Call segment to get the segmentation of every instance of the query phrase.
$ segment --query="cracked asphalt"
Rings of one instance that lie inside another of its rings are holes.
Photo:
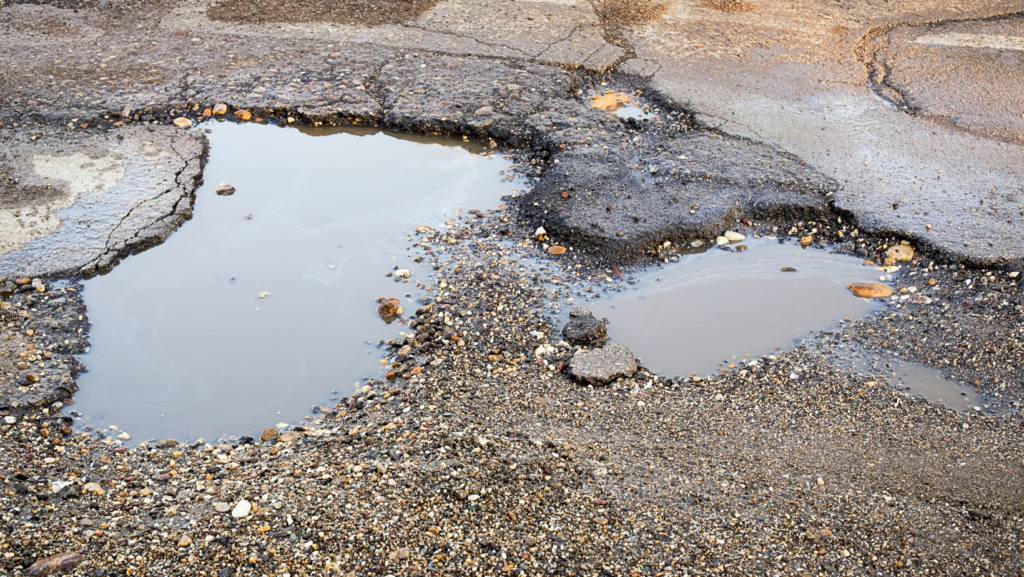
[[[169,474],[152,448],[127,451],[111,439],[50,435],[49,420],[62,432],[80,366],[72,355],[87,348],[88,316],[79,281],[162,241],[187,222],[209,149],[201,128],[215,119],[273,124],[380,126],[401,131],[465,136],[514,153],[530,190],[488,224],[454,237],[436,269],[471,300],[485,297],[464,287],[487,277],[449,263],[482,257],[477,242],[515,258],[544,256],[532,233],[543,226],[551,240],[574,248],[579,283],[667,260],[680,245],[711,242],[725,230],[810,241],[881,263],[889,246],[906,241],[918,251],[893,281],[900,292],[877,317],[816,336],[756,369],[732,366],[716,377],[674,382],[648,367],[613,390],[586,393],[545,360],[485,388],[479,366],[509,360],[504,351],[449,348],[445,363],[404,393],[383,382],[322,419],[339,418],[367,448],[345,457],[378,467],[383,443],[415,457],[408,434],[396,439],[364,432],[389,421],[362,409],[371,399],[403,396],[407,407],[442,414],[455,428],[506,430],[501,443],[529,442],[514,450],[554,483],[523,489],[525,476],[488,474],[489,490],[516,495],[502,507],[554,499],[550,526],[578,523],[561,516],[565,508],[599,506],[600,517],[567,536],[534,518],[528,542],[515,514],[479,542],[479,562],[472,561],[476,545],[429,537],[411,552],[387,533],[356,544],[355,531],[375,533],[337,511],[338,532],[312,518],[308,531],[269,507],[254,512],[305,539],[348,542],[327,564],[303,563],[303,543],[297,543],[289,574],[485,574],[890,574],[1019,574],[1024,450],[1020,438],[1024,249],[1024,2],[1016,1],[744,0],[561,0],[510,2],[483,0],[0,1],[0,338],[0,413],[6,419],[1,451],[28,459],[4,462],[3,568],[19,575],[38,559],[74,546],[89,558],[77,574],[182,574],[187,563],[210,575],[265,574],[270,553],[229,551],[231,538],[259,543],[262,524],[218,520],[197,507],[143,503],[133,480]],[[977,388],[988,408],[964,415],[909,397],[835,364],[832,354],[848,345],[937,367]],[[201,462],[214,448],[186,447],[185,485],[234,478],[210,490],[219,500],[260,499],[239,486],[277,466],[270,440],[254,457],[242,442],[216,448],[221,454],[247,453],[239,466],[213,471]],[[447,464],[409,473],[422,482],[414,496],[397,498],[392,521],[461,494],[437,480]],[[84,517],[138,517],[138,528],[109,541],[54,537],[66,523],[81,528]],[[607,88],[628,91],[654,114],[649,121],[626,120],[590,107],[587,97]],[[54,472],[125,489],[89,495],[21,489]],[[312,472],[320,460],[351,472],[322,441],[290,456]],[[169,533],[179,546],[147,548],[142,538],[159,518],[183,525]],[[548,464],[532,452],[561,445],[585,467]],[[457,520],[430,511],[430,534],[462,535]],[[699,483],[712,480],[758,489],[724,499]],[[225,551],[191,549],[197,521]],[[306,493],[285,490],[279,497],[301,523]],[[636,417],[624,399],[656,399],[657,417]],[[491,298],[533,278],[512,266]],[[508,297],[520,307],[541,307],[543,294],[524,290]],[[706,419],[709,402],[728,402],[730,419]],[[523,318],[505,313],[508,330],[526,332]],[[562,420],[552,406],[585,407]],[[478,469],[504,467],[520,458],[505,456]],[[793,370],[808,375],[776,394]],[[380,495],[362,478],[354,495]],[[609,478],[604,454],[624,467]],[[106,554],[112,547],[127,547],[131,558]],[[25,522],[51,535],[28,537]],[[464,307],[454,297],[436,306]]]

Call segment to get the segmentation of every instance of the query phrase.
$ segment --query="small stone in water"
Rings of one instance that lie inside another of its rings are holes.
[[[378,301],[380,304],[377,310],[379,316],[384,319],[401,314],[403,308],[399,306],[399,299],[381,297]]]
[[[746,239],[746,236],[740,233],[733,231],[726,231],[723,235],[726,240],[731,243],[736,242],[740,242]]]
[[[278,436],[277,430],[273,428],[268,428],[263,431],[261,435],[261,441],[264,442],[268,441]]]
[[[781,270],[783,272],[797,272],[797,269],[793,267],[782,267]]]
[[[258,294],[258,298],[262,300],[263,299],[264,299],[272,294],[270,291],[263,291],[259,293]]]
[[[233,194],[236,190],[236,188],[226,182],[221,182],[216,189],[216,194],[223,196],[228,196]]]
[[[123,432],[118,435],[119,440],[120,439],[125,440],[130,440],[130,438],[131,438],[129,434],[125,432]]]

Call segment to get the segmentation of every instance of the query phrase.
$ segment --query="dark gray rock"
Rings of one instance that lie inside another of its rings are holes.
[[[571,319],[562,330],[562,334],[568,342],[574,345],[584,345],[598,340],[607,338],[606,326],[604,321],[596,319],[589,310],[581,308],[576,308],[570,314]]]
[[[568,367],[568,371],[571,376],[588,384],[597,386],[606,384],[619,378],[632,376],[637,371],[637,364],[633,355],[628,348],[620,344],[613,344],[602,348],[578,351],[570,361]]]

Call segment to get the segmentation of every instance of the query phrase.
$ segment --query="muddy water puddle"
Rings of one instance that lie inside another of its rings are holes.
[[[862,351],[851,352],[845,351],[839,358],[839,362],[871,378],[883,379],[887,382],[913,396],[920,396],[958,411],[983,411],[988,409],[985,399],[972,388],[964,384],[947,378],[940,370],[924,365],[885,355]]]
[[[623,92],[613,90],[597,92],[589,96],[591,106],[600,110],[614,114],[622,118],[631,118],[637,120],[643,120],[651,118],[655,115],[645,108],[639,98]]]
[[[865,318],[881,305],[852,296],[846,285],[857,282],[878,282],[879,272],[856,258],[833,254],[821,249],[803,249],[790,243],[782,244],[770,238],[743,242],[749,248],[743,252],[716,250],[681,257],[680,261],[641,273],[623,284],[623,292],[609,292],[597,298],[585,294],[575,297],[574,305],[590,309],[597,318],[607,318],[610,341],[626,344],[648,367],[671,375],[710,374],[734,364],[738,365],[787,348],[811,331],[834,327],[845,318]],[[565,316],[572,306],[562,310]]]
[[[124,260],[109,273],[86,281],[84,293],[92,323],[90,352],[80,357],[90,370],[80,376],[75,409],[83,415],[82,425],[108,430],[112,424],[136,441],[169,438],[182,440],[258,433],[264,428],[305,418],[314,405],[334,406],[333,398],[349,395],[358,381],[380,374],[377,340],[396,336],[402,326],[387,326],[376,314],[376,297],[396,297],[406,309],[418,309],[416,282],[425,282],[430,272],[409,239],[416,226],[440,227],[460,209],[495,209],[516,184],[498,173],[508,165],[499,157],[489,158],[462,141],[353,129],[303,130],[222,123],[212,128],[210,161],[195,203],[194,218],[161,245]],[[408,283],[384,275],[395,268],[411,271]]]

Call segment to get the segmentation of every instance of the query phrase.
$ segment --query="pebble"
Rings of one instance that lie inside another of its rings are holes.
[[[243,518],[248,516],[252,511],[252,507],[249,501],[243,499],[237,503],[231,512],[232,517],[237,518]]]
[[[746,235],[730,230],[731,231],[726,231],[723,235],[727,242],[732,243],[744,241],[747,238]]]
[[[194,124],[190,119],[183,117],[178,117],[173,120],[173,125],[184,128],[190,127]]]
[[[391,317],[400,315],[404,312],[398,299],[392,298],[385,298],[383,297],[378,299],[379,305],[377,311],[378,315],[383,319],[387,319]]]
[[[846,286],[855,296],[866,298],[887,298],[893,294],[893,290],[887,286],[871,283],[854,283]]]
[[[230,196],[236,192],[236,188],[232,185],[226,182],[221,182],[216,188],[216,194],[223,196]]]
[[[912,260],[915,254],[915,252],[913,248],[909,246],[900,244],[889,247],[886,251],[886,256],[896,262],[908,262]]]

